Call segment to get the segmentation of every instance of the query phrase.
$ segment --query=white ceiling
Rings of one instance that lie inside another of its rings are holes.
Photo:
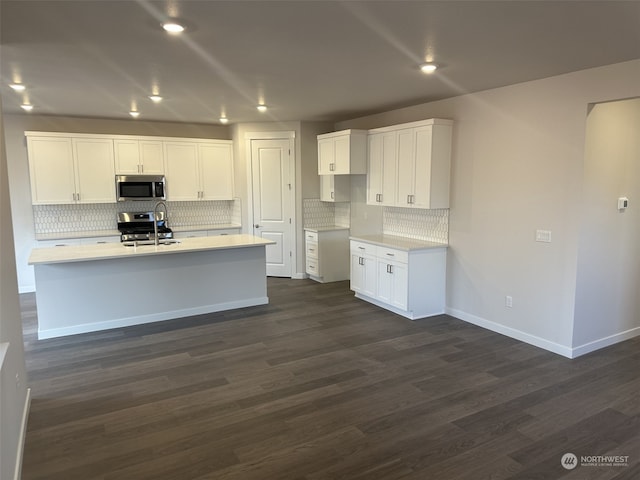
[[[18,79],[27,86],[28,99],[35,107],[32,113],[127,119],[133,101],[145,120],[217,123],[223,109],[231,122],[309,120],[339,120],[592,67],[640,58],[640,1],[407,1],[391,0],[348,2],[333,1],[101,0],[0,0],[0,88],[6,113],[21,112],[22,97],[7,86]],[[180,37],[167,35],[158,25],[167,15],[184,19],[191,28]],[[416,67],[429,56],[442,67],[434,74],[426,77]],[[157,106],[147,98],[155,83],[166,100]],[[262,114],[254,108],[261,99],[271,108]]]

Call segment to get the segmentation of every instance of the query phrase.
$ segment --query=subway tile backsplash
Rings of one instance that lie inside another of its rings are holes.
[[[139,202],[124,202],[104,204],[41,205],[33,205],[35,235],[42,235],[104,231],[117,231],[117,213],[127,211],[152,211],[156,203],[152,201]],[[181,202],[167,202],[169,226],[174,227],[195,226],[225,224],[241,224],[242,202],[238,198],[230,201],[203,201]]]
[[[415,209],[391,207],[383,207],[383,234],[401,236],[416,239],[435,242],[448,243],[449,217],[449,209]]]

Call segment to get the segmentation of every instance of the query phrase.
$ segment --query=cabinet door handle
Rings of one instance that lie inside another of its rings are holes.
[[[392,274],[393,274],[393,268],[392,268],[393,266],[389,264],[387,264],[387,273]]]
[[[364,259],[363,257],[359,257],[358,263],[360,264],[358,265],[364,265]]]
[[[331,195],[331,199],[334,199],[335,198],[334,193],[332,190]]]
[[[330,163],[329,168],[330,171],[335,171],[335,163]]]
[[[143,173],[144,173],[144,165],[140,165],[140,172]]]

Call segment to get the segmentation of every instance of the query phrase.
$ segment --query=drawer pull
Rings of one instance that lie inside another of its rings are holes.
[[[391,256],[392,257],[396,255],[392,253],[391,253],[386,253],[387,256]]]
[[[365,250],[365,247],[359,246],[358,248],[362,250]]]

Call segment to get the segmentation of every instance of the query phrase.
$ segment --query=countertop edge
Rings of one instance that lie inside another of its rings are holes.
[[[389,235],[364,235],[360,236],[356,235],[351,235],[348,239],[378,246],[397,249],[409,252],[414,251],[426,250],[440,248],[447,248],[450,246],[444,243],[421,240],[418,240],[406,237],[401,237]]]

